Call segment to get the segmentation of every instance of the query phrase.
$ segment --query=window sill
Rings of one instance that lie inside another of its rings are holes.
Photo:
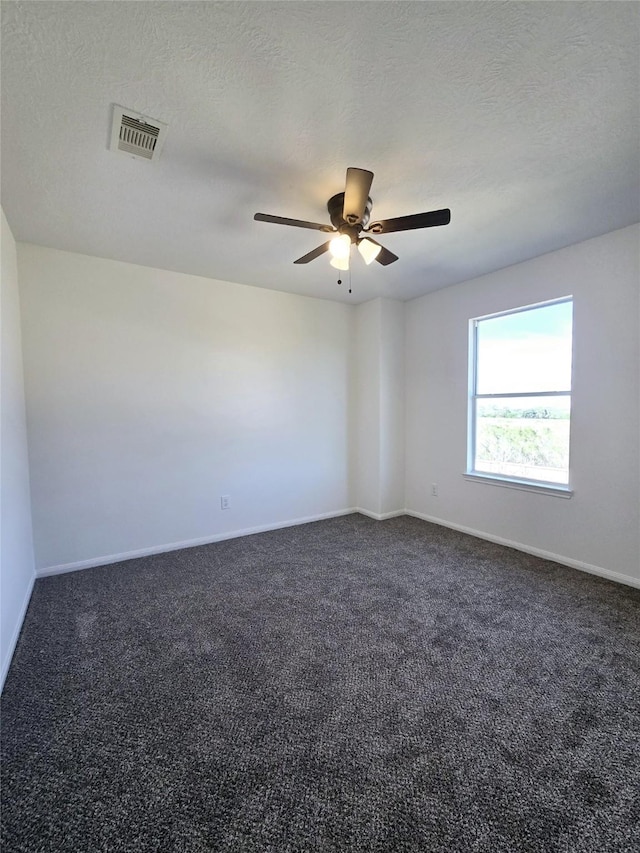
[[[573,496],[573,491],[567,486],[524,480],[519,480],[515,478],[505,478],[488,474],[469,472],[463,474],[464,479],[470,482],[480,482],[486,484],[542,494],[568,499]]]

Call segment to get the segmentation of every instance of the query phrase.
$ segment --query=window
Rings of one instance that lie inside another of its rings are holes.
[[[470,324],[470,367],[468,475],[513,484],[568,492],[571,391],[572,299],[565,299],[472,320]]]

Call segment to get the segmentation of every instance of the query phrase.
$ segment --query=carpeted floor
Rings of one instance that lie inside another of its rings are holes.
[[[640,850],[640,592],[406,516],[381,523],[353,515],[100,568],[38,580],[3,696],[2,837],[4,853],[54,851],[280,853],[368,851],[628,853]]]

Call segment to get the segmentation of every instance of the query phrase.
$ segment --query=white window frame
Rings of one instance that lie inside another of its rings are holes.
[[[537,392],[514,392],[494,394],[477,394],[477,336],[478,324],[486,320],[506,316],[573,301],[573,296],[569,296],[473,318],[469,322],[469,367],[467,445],[467,466],[464,475],[465,480],[567,498],[574,494],[569,484],[571,480],[571,473],[569,469],[569,483],[565,485],[541,480],[527,479],[501,474],[476,471],[474,467],[476,446],[476,402],[481,399],[540,397],[569,397],[571,409],[572,395],[572,388],[560,391]]]

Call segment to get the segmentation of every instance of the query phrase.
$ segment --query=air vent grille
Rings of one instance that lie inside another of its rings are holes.
[[[151,159],[156,145],[159,133],[159,127],[153,126],[149,124],[144,124],[138,120],[127,115],[123,115],[120,129],[119,140],[119,149]]]
[[[146,117],[121,107],[114,106],[114,111],[111,142],[110,149],[149,161],[157,159],[166,133],[167,125],[154,119]]]

